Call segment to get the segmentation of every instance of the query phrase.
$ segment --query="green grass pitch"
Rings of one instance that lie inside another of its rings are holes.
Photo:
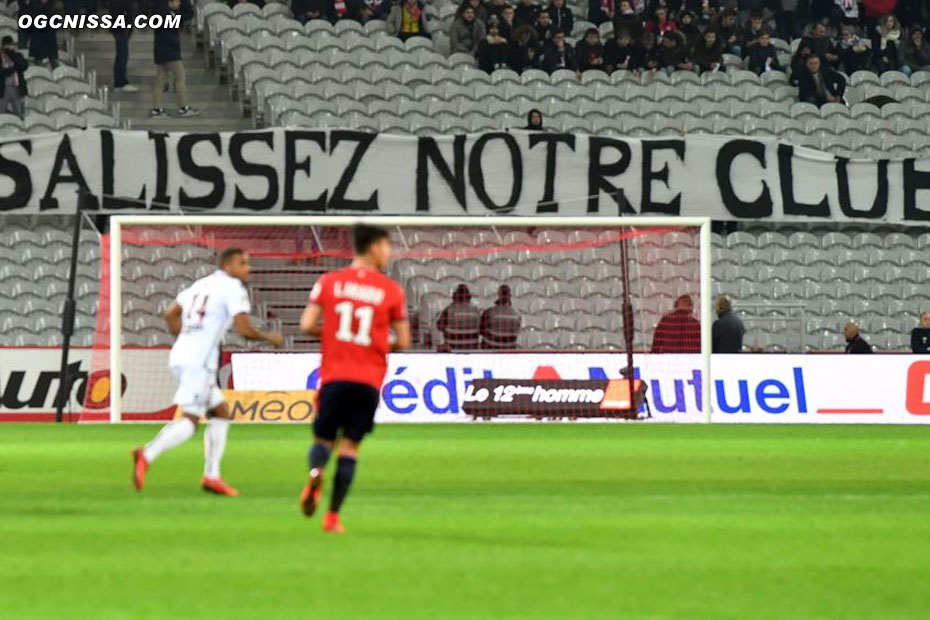
[[[930,427],[834,427],[484,424],[480,425],[382,426],[364,447],[356,482],[344,510],[347,536],[323,535],[318,519],[304,520],[296,503],[304,480],[307,427],[233,427],[223,473],[243,494],[235,499],[208,496],[199,490],[202,448],[199,437],[155,462],[142,495],[130,489],[130,449],[154,435],[156,426],[0,425],[0,618],[383,618],[930,618]]]

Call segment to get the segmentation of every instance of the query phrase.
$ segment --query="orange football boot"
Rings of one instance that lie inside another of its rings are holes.
[[[238,496],[239,492],[235,489],[231,487],[221,478],[211,478],[203,477],[201,482],[203,490],[211,493],[233,497]]]
[[[142,491],[145,481],[145,477],[150,463],[144,458],[143,448],[139,447],[134,450],[132,454],[134,460],[133,485],[137,491]]]
[[[323,470],[320,468],[315,468],[310,471],[307,483],[302,492],[300,500],[303,513],[308,517],[312,516],[315,512],[320,502],[323,484]]]
[[[342,534],[346,531],[340,520],[339,513],[331,511],[327,511],[324,515],[323,519],[322,528],[324,532],[328,532]]]

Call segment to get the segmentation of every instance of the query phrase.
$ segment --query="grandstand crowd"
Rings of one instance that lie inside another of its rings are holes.
[[[475,54],[483,70],[510,68],[519,73],[527,69],[586,71],[596,69],[610,73],[619,69],[635,73],[680,70],[702,72],[724,70],[728,54],[757,74],[783,69],[777,55],[793,40],[790,67],[796,84],[806,72],[816,73],[807,62],[809,56],[818,56],[826,75],[837,69],[849,74],[862,70],[882,72],[898,70],[908,75],[930,65],[930,44],[924,38],[927,5],[920,0],[740,0],[729,2],[714,0],[591,0],[587,3],[586,26],[579,33],[578,7],[569,7],[564,0],[552,0],[548,5],[522,0],[515,6],[504,0],[462,0],[448,29],[451,53]],[[419,0],[291,0],[293,17],[303,24],[312,19],[368,21],[386,19],[389,32],[402,39],[432,36],[424,3]],[[576,34],[580,36],[574,46],[568,39]],[[262,6],[264,0],[250,0]]]

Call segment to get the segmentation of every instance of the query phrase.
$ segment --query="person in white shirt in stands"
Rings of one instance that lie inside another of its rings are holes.
[[[240,336],[250,340],[267,342],[279,348],[283,341],[281,332],[261,332],[253,326],[249,316],[251,308],[247,289],[244,284],[248,279],[250,267],[248,254],[239,248],[228,248],[221,253],[218,271],[198,280],[181,292],[164,314],[170,332],[177,337],[170,353],[169,365],[179,384],[173,401],[181,410],[182,416],[164,426],[152,441],[133,452],[134,462],[133,482],[136,489],[141,491],[150,465],[160,454],[185,442],[193,436],[200,420],[206,415],[208,421],[204,436],[204,473],[201,486],[205,491],[233,497],[239,493],[225,483],[220,474],[220,462],[224,452],[230,420],[229,409],[216,383],[220,345],[230,325]]]

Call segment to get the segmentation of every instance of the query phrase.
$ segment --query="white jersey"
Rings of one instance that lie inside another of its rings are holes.
[[[169,366],[197,366],[214,370],[218,368],[219,347],[236,314],[251,312],[247,289],[241,281],[230,276],[220,269],[212,274],[198,280],[179,294],[176,299],[182,310],[181,321],[181,330],[171,350],[169,361]]]

